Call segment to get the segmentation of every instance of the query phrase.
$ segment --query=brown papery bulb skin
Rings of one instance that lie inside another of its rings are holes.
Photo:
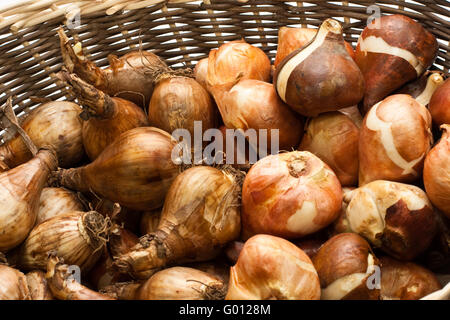
[[[140,224],[140,229],[141,235],[145,235],[157,231],[161,216],[161,210],[159,209],[157,210],[151,211],[147,211],[142,214]]]
[[[86,212],[80,212],[76,211],[57,216],[41,223],[35,227],[20,248],[18,265],[24,270],[46,269],[49,252],[54,252],[68,264],[79,266],[82,271],[87,271],[94,266],[100,257],[107,240],[109,224],[100,214],[94,211]]]
[[[429,108],[433,121],[437,125],[450,124],[450,79],[447,79],[442,86],[437,89],[432,96],[429,104]]]
[[[316,35],[310,43],[302,48],[294,51],[290,54],[278,65],[274,77],[274,85],[281,99],[295,111],[302,115],[311,117],[327,111],[335,111],[339,109],[355,105],[363,98],[364,88],[364,79],[360,70],[347,51],[342,33],[342,27],[337,20],[327,19],[321,25]]]
[[[109,244],[108,242],[109,251],[113,257],[120,256],[118,255],[125,254],[133,249],[133,247],[139,243],[139,238],[134,234],[128,230],[120,226],[115,225],[117,226],[113,227],[109,236]]]
[[[85,166],[73,169],[63,170],[58,171],[57,179],[60,185],[70,189],[83,192],[92,191],[97,194],[121,205],[136,210],[152,210],[162,206],[167,191],[173,180],[179,174],[179,169],[172,160],[172,150],[176,144],[175,140],[167,133],[159,129],[151,127],[140,127],[128,131],[122,134],[111,144],[91,163]]]
[[[275,68],[280,64],[282,60],[292,52],[297,49],[299,49],[308,44],[314,37],[317,33],[318,29],[306,28],[297,28],[281,27],[278,32],[278,44],[277,51],[274,63]],[[354,59],[355,53],[353,47],[347,42],[345,42],[346,49],[350,56]]]
[[[81,44],[77,43],[73,49],[63,30],[59,28],[58,32],[60,39],[61,50],[64,63],[69,72],[77,74],[80,78],[96,87],[110,96],[119,97],[130,101],[143,108],[147,107],[153,92],[154,75],[158,74],[158,71],[167,71],[169,68],[164,61],[154,54],[150,52],[140,50],[130,52],[119,58],[114,55],[108,55],[110,66],[104,69],[98,67],[84,56],[82,52]]]
[[[425,159],[423,175],[423,179],[426,192],[432,203],[450,219],[450,124],[446,124],[441,126],[443,134],[440,140],[427,155]]]
[[[196,81],[200,84],[206,89],[207,89],[207,83],[208,63],[208,58],[204,58],[200,60],[199,60],[194,69],[194,76]]]
[[[276,55],[274,62],[274,67],[277,68],[281,61],[293,51],[301,48],[307,44],[314,38],[317,33],[317,29],[307,28],[297,28],[281,27],[278,31],[278,43]]]
[[[403,86],[403,87],[396,91],[396,94],[409,94],[421,104],[425,106],[429,104],[430,100],[434,93],[438,88],[444,84],[444,79],[439,71],[426,71],[422,76],[415,80]]]
[[[10,169],[8,165],[6,165],[6,163],[1,159],[5,159],[1,156],[0,157],[0,173],[7,171]]]
[[[208,59],[208,71],[206,81],[208,90],[213,96],[218,104],[220,99],[220,94],[230,89],[238,80],[251,79],[269,82],[270,78],[271,68],[270,61],[266,54],[260,49],[247,43],[242,40],[237,40],[221,45],[218,49],[214,49],[210,51]]]
[[[421,24],[406,16],[398,14],[387,15],[372,21],[379,26],[370,25],[365,28],[361,34],[356,49],[356,62],[363,73],[366,84],[363,105],[364,114],[373,106],[406,83],[419,77],[433,64],[438,52],[438,43],[434,35],[425,29]]]
[[[311,234],[327,226],[337,218],[341,208],[342,200],[342,188],[334,172],[318,157],[307,151],[296,151],[265,157],[252,166],[245,179],[243,187],[242,204],[242,223],[244,240],[255,234],[270,234],[289,239],[297,238]]]
[[[418,300],[425,296],[443,288],[434,274],[430,271],[412,262],[403,262],[387,257],[380,258],[381,266],[381,300]]]
[[[387,98],[372,107],[365,117],[360,131],[359,148],[359,186],[377,180],[387,180],[399,182],[414,182],[421,176],[425,157],[430,149],[433,142],[433,137],[431,131],[431,117],[428,110],[409,95],[397,94]]]
[[[82,80],[74,74],[70,74],[66,72],[60,72],[59,76],[68,83],[75,92],[80,103],[83,107],[84,111],[82,115],[84,120],[82,130],[83,142],[87,155],[92,161],[96,159],[103,150],[114,141],[123,133],[131,129],[149,125],[146,115],[142,109],[135,104],[127,100],[117,97],[111,97],[98,89]]]
[[[115,300],[100,293],[96,292],[77,282],[72,275],[72,271],[69,269],[69,265],[63,263],[59,258],[52,256],[48,260],[46,279],[53,296],[59,300]]]
[[[353,233],[342,233],[331,238],[326,242],[322,246],[314,257],[313,262],[319,276],[322,290],[321,295],[321,300],[379,300],[380,289],[372,288],[367,285],[368,279],[375,271],[375,267],[380,264],[372,252],[369,243],[360,236]]]
[[[52,151],[45,149],[41,149],[33,159],[15,168],[0,174],[0,215],[0,251],[5,251],[15,247],[24,241],[35,224],[39,208],[39,201],[41,193],[46,183],[51,171],[56,170],[57,166],[56,154]]]
[[[82,121],[79,116],[82,110],[80,106],[72,102],[58,101],[43,104],[32,110],[21,123],[22,128],[36,146],[38,148],[50,146],[57,152],[59,166],[63,168],[68,168],[77,165],[82,159],[84,155],[84,150],[82,138]],[[0,147],[0,159],[2,156],[5,164],[11,168],[13,168],[33,158],[32,154],[27,147],[20,135],[16,134],[13,138]]]
[[[204,261],[213,259],[227,243],[238,238],[240,231],[240,218],[239,197],[241,188],[238,180],[234,173],[229,173],[212,167],[202,166],[196,166],[185,171],[178,176],[171,186],[167,194],[157,231],[141,238],[140,244],[136,245],[132,251],[119,257],[116,261],[117,266],[122,272],[130,274],[137,278],[146,279],[161,268],[168,266],[185,262]]]
[[[112,98],[113,104],[116,105],[114,114],[109,118],[102,119],[100,118],[91,118],[83,123],[83,141],[86,152],[92,161],[96,159],[106,147],[116,140],[122,133],[134,128],[148,126],[149,124],[144,112],[135,104],[123,99],[114,97],[116,98]]]
[[[278,130],[278,138],[279,150],[291,150],[297,146],[300,141],[303,130],[303,119],[294,112],[279,98],[273,85],[269,83],[257,80],[241,80],[228,91],[222,97],[217,103],[223,120],[226,127],[232,129],[240,129],[245,132],[249,129],[254,129],[258,134],[261,129],[267,129],[267,151],[271,152],[271,144],[272,130]]]
[[[27,280],[24,274],[18,270],[8,266],[0,264],[0,300],[31,300],[31,295],[27,284]]]
[[[268,235],[256,235],[245,242],[245,244],[239,256],[237,263],[231,268],[230,275],[230,280],[226,300],[320,300],[320,282],[316,271],[309,257],[299,248],[290,242],[281,238]]]
[[[45,273],[42,271],[36,270],[38,271],[33,271],[26,274],[27,283],[30,293],[32,300],[53,300],[54,298],[49,288],[47,281],[45,277]]]
[[[148,113],[148,117],[150,125],[161,129],[169,133],[173,132],[177,129],[187,129],[193,138],[194,135],[194,121],[201,121],[202,129],[204,132],[208,129],[217,127],[218,119],[218,113],[211,97],[204,87],[194,79],[187,77],[174,76],[161,80],[156,86],[149,105]]]
[[[423,190],[415,186],[406,184],[382,180],[376,180],[346,194],[349,200],[346,212],[346,216],[350,229],[364,237],[375,247],[379,248],[394,258],[405,261],[412,260],[427,249],[437,231],[437,217],[427,196]]]
[[[75,211],[84,211],[85,208],[77,194],[69,190],[62,188],[44,188],[41,194],[38,213],[36,221],[36,225],[56,216],[70,212]]]
[[[183,267],[173,267],[162,270],[156,273],[140,286],[135,295],[135,299],[140,300],[223,300],[226,293],[226,284],[221,280],[205,272],[191,268]]]
[[[352,119],[340,112],[329,112],[310,119],[306,126],[306,130],[298,150],[303,150],[308,151],[314,154],[324,161],[335,173],[343,186],[353,186],[358,184],[358,170],[359,166],[358,155],[359,129]]]

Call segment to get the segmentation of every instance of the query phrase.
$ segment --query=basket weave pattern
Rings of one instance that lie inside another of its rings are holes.
[[[11,96],[16,113],[20,118],[45,99],[53,100],[64,99],[71,101],[75,98],[62,82],[55,75],[63,66],[57,29],[64,24],[66,33],[75,42],[81,41],[84,55],[101,67],[109,64],[107,56],[111,54],[121,55],[136,50],[149,50],[161,57],[172,67],[194,67],[196,62],[208,56],[209,51],[228,41],[242,39],[261,48],[273,60],[276,54],[278,29],[283,26],[296,27],[318,27],[326,18],[333,17],[343,24],[344,38],[355,46],[361,31],[365,28],[372,13],[366,9],[375,4],[383,15],[400,13],[415,19],[435,35],[439,43],[439,52],[433,68],[438,69],[448,76],[450,68],[450,0],[433,0],[411,1],[393,0],[379,1],[369,0],[333,2],[318,0],[308,2],[272,0],[144,0],[22,0],[27,4],[0,6],[0,106]],[[450,283],[440,292],[430,298],[450,299]],[[79,14],[79,24],[73,27],[74,12]],[[0,144],[2,140],[4,133],[0,132]]]
[[[61,82],[53,74],[61,69],[62,62],[56,29],[67,22],[75,7],[80,13],[80,25],[72,29],[66,28],[75,41],[81,41],[85,55],[100,66],[108,65],[107,55],[113,53],[119,55],[138,49],[151,50],[166,60],[169,65],[193,67],[198,60],[207,56],[209,50],[225,42],[244,38],[247,42],[262,48],[272,60],[276,53],[278,29],[282,26],[305,27],[318,26],[325,18],[334,17],[343,23],[346,40],[355,44],[361,31],[367,24],[367,7],[375,4],[380,8],[381,14],[403,13],[419,21],[439,39],[440,50],[435,66],[448,75],[450,64],[450,5],[447,0],[424,0],[420,4],[394,0],[380,1],[357,1],[334,3],[326,1],[296,2],[273,0],[214,0],[192,1],[181,0],[151,1],[96,1],[38,0],[24,6],[7,8],[0,12],[0,106],[9,96],[13,97],[16,114],[26,113],[40,101],[31,97],[48,98],[54,100],[64,97],[69,100],[74,99]]]

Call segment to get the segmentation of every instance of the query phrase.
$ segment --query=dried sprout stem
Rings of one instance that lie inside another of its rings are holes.
[[[65,67],[69,70],[70,74],[74,72],[80,75],[81,77],[89,82],[102,87],[106,85],[106,79],[103,70],[97,67],[94,63],[87,59],[82,56],[78,56],[71,45],[70,41],[66,35],[61,26],[58,30],[58,34],[60,39],[60,43],[61,51]]]
[[[115,112],[115,104],[111,97],[102,91],[90,84],[84,81],[76,75],[68,72],[64,69],[57,74],[58,78],[66,83],[75,93],[80,103],[85,109],[81,116],[83,120],[87,120],[91,117],[97,117],[105,119],[111,118]]]
[[[13,132],[17,132],[22,138],[27,147],[35,157],[39,149],[35,145],[31,140],[27,134],[21,127],[14,112],[12,105],[12,99],[13,98],[9,97],[5,105],[0,107],[0,124],[3,129],[9,130],[13,130]]]
[[[58,258],[55,253],[50,253],[45,278],[47,279],[50,290],[57,299],[66,300],[113,300],[111,297],[101,294],[90,289],[75,281],[75,279],[70,278],[71,274],[69,271],[69,266],[64,264],[63,261]]]

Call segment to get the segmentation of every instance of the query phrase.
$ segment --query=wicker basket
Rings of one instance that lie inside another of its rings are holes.
[[[108,65],[107,55],[113,53],[120,56],[141,46],[143,50],[151,50],[163,58],[173,67],[193,67],[198,60],[207,56],[210,49],[218,47],[222,43],[243,38],[248,42],[263,49],[272,60],[276,55],[278,29],[282,26],[301,27],[318,27],[325,18],[332,17],[343,23],[345,39],[355,45],[359,35],[373,11],[368,13],[368,7],[374,5],[384,14],[401,13],[419,21],[438,38],[440,49],[434,68],[441,70],[448,76],[450,67],[450,4],[448,0],[432,0],[414,1],[390,0],[382,1],[366,0],[335,2],[312,0],[308,2],[273,0],[205,0],[201,1],[183,0],[96,0],[21,0],[14,4],[0,5],[0,105],[4,104],[8,97],[12,97],[16,115],[24,115],[40,102],[37,98],[57,100],[61,99],[74,100],[63,84],[54,75],[63,66],[56,29],[63,24],[74,39],[82,42],[85,55],[100,66]],[[446,286],[439,297],[449,299],[450,285]]]

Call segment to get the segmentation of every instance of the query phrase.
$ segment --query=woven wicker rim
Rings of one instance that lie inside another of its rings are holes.
[[[102,67],[108,64],[106,57],[111,53],[122,55],[138,48],[141,42],[143,50],[150,50],[164,58],[171,67],[187,66],[192,68],[198,60],[207,56],[209,50],[225,42],[244,38],[248,43],[261,47],[272,60],[276,54],[278,29],[282,26],[317,27],[325,18],[332,17],[342,22],[345,39],[354,44],[372,12],[366,10],[375,4],[383,14],[402,13],[419,21],[438,38],[440,48],[435,67],[448,75],[450,66],[450,3],[446,0],[427,0],[417,1],[387,0],[383,1],[363,0],[336,2],[313,0],[308,2],[273,0],[127,0],[23,0],[13,4],[0,5],[0,104],[4,104],[8,97],[12,96],[16,113],[21,116],[40,103],[43,99],[31,99],[36,97],[54,100],[75,99],[53,73],[59,71],[62,64],[56,30],[60,25],[65,25],[69,35],[75,40],[82,42],[85,55]],[[79,11],[80,26],[71,29],[69,22],[76,18]]]

